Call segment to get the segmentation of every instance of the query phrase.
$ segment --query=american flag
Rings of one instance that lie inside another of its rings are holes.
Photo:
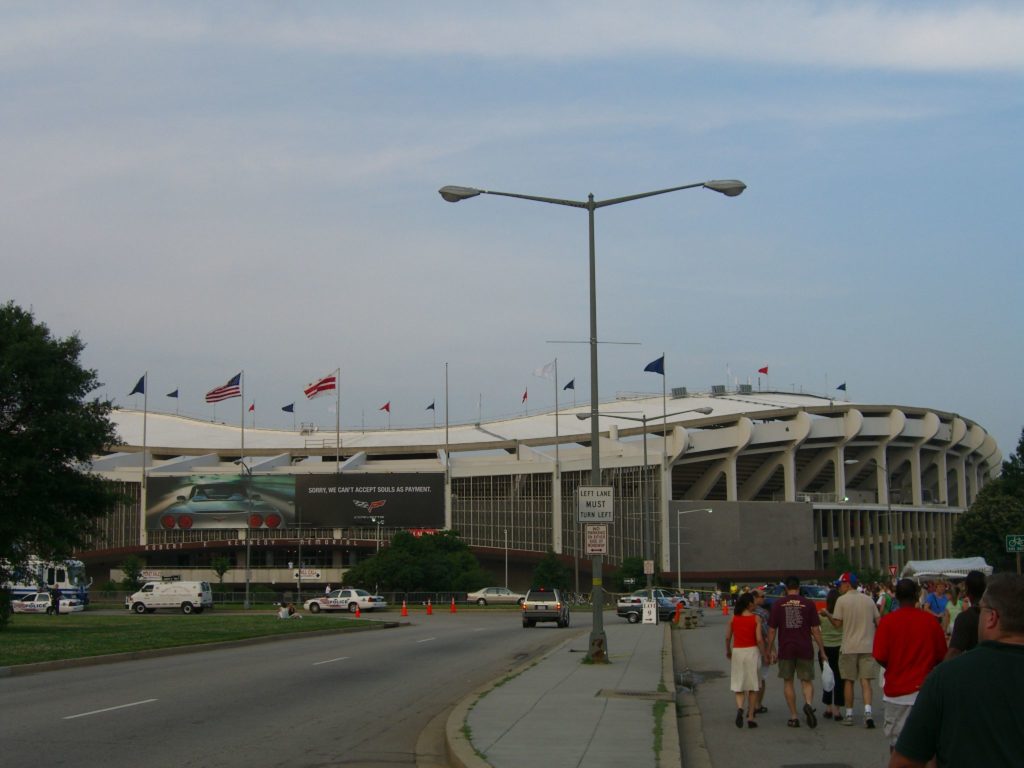
[[[241,396],[241,391],[240,387],[241,379],[241,372],[230,379],[225,385],[216,388],[206,393],[205,400],[208,403],[216,403],[225,400]]]
[[[337,377],[336,373],[332,373],[324,377],[311,383],[304,389],[304,393],[307,398],[311,399],[325,392],[337,389]]]

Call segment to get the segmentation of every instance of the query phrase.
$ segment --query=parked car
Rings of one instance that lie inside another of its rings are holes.
[[[526,597],[524,594],[515,592],[505,587],[486,587],[479,590],[467,594],[467,601],[475,603],[481,606],[485,606],[489,604],[516,604],[521,605]]]
[[[388,605],[383,597],[376,595],[371,595],[367,590],[350,588],[340,588],[332,591],[326,595],[313,598],[304,602],[303,607],[308,611],[315,614],[324,611],[347,611],[354,614],[358,608],[360,612],[385,609]]]
[[[534,627],[537,622],[555,622],[559,628],[569,627],[570,621],[570,612],[568,600],[561,590],[542,587],[530,589],[521,605],[523,628]]]
[[[125,608],[137,614],[153,613],[158,609],[168,609],[179,610],[186,615],[202,613],[206,608],[213,608],[212,591],[209,582],[201,581],[175,581],[146,582],[139,591],[125,598]]]
[[[260,494],[251,492],[244,483],[199,483],[192,486],[187,497],[183,495],[177,496],[175,502],[160,515],[160,525],[166,529],[213,529],[237,527],[264,528],[276,529],[292,523],[293,511],[284,512],[276,506],[264,500]]]
[[[643,614],[643,603],[644,599],[657,601],[658,620],[667,621],[674,617],[677,604],[682,603],[683,608],[688,607],[686,599],[678,592],[664,588],[653,587],[640,589],[618,598],[616,606],[616,612],[618,616],[626,618],[629,623],[637,623],[641,621]]]
[[[819,611],[825,609],[827,596],[829,590],[827,586],[812,584],[800,584],[800,594],[813,602]],[[786,594],[786,588],[782,583],[766,587],[764,607],[769,610],[775,601]]]
[[[51,595],[47,592],[37,592],[12,601],[12,609],[14,613],[20,613],[53,614]],[[67,613],[80,612],[86,610],[83,602],[73,597],[60,597],[60,613]]]

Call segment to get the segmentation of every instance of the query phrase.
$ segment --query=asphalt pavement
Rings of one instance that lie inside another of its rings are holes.
[[[765,703],[769,711],[759,717],[758,729],[735,728],[735,700],[729,688],[729,663],[724,650],[724,634],[729,617],[708,610],[704,627],[676,631],[671,624],[630,625],[610,612],[604,614],[610,661],[607,665],[584,664],[590,628],[588,615],[576,612],[574,634],[548,654],[463,699],[447,719],[447,745],[452,765],[468,768],[516,768],[533,763],[553,768],[591,766],[747,768],[753,762],[760,766],[854,768],[884,766],[888,760],[888,744],[882,729],[884,708],[877,682],[873,687],[874,730],[864,728],[860,685],[855,690],[855,727],[847,727],[822,717],[820,679],[814,682],[818,726],[811,730],[802,716],[799,729],[786,726],[789,715],[776,667],[769,668]],[[798,712],[804,702],[797,686]]]

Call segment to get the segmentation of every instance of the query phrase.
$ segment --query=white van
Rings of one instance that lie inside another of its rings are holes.
[[[139,614],[153,612],[157,609],[180,609],[184,614],[201,613],[205,608],[213,606],[212,590],[209,583],[204,581],[168,581],[166,582],[148,582],[137,592],[126,598],[125,605],[127,609]]]

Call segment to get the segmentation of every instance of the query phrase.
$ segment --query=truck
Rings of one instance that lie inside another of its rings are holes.
[[[152,613],[159,609],[176,609],[185,614],[202,613],[204,609],[213,607],[212,591],[209,583],[204,581],[151,581],[144,584],[139,591],[125,598],[125,608],[137,614]]]
[[[9,582],[2,586],[10,589],[12,601],[38,592],[59,589],[64,597],[76,599],[84,605],[88,605],[91,580],[86,580],[84,564],[80,561],[72,559],[56,561],[46,561],[33,556],[28,558],[24,565],[13,570]]]

